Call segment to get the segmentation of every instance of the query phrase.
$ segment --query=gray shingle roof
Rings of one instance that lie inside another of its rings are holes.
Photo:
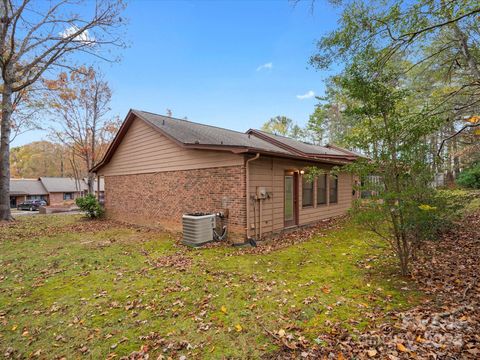
[[[47,190],[44,187],[41,182],[37,179],[10,179],[10,195],[44,195],[48,194]]]
[[[77,181],[73,178],[51,177],[40,177],[40,180],[45,188],[49,193],[54,192],[75,192],[85,190],[86,186],[83,180],[77,180]]]
[[[275,156],[338,163],[355,160],[356,156],[336,149],[304,143],[296,140],[266,133],[255,130],[251,130],[244,133],[222,128],[156,114],[144,111],[131,109],[117,134],[100,163],[93,167],[91,171],[96,172],[109,162],[135,118],[139,118],[182,146],[195,149],[209,149],[230,151],[237,153],[262,153]]]
[[[266,141],[249,134],[226,129],[213,126],[196,123],[190,121],[178,119],[137,110],[131,110],[135,114],[154,126],[160,129],[171,137],[184,144],[199,145],[234,146],[256,149],[284,154],[290,154],[290,152]]]
[[[274,134],[259,130],[254,130],[260,133],[273,139],[285,145],[293,148],[307,154],[318,155],[324,155],[345,156],[345,152],[342,152],[335,149],[317,145],[311,144],[280,135]]]

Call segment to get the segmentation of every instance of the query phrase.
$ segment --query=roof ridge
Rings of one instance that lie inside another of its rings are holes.
[[[177,121],[187,122],[193,124],[211,128],[213,128],[227,131],[245,135],[250,135],[246,133],[248,132],[237,131],[239,130],[234,130],[218,126],[212,125],[196,122],[190,120],[182,119],[170,116],[155,113],[147,111],[135,109],[131,109],[132,111],[137,112],[141,112],[146,113],[157,116],[163,117]]]

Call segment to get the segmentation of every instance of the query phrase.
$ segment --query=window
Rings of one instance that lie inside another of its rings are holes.
[[[312,181],[308,181],[304,176],[302,179],[302,206],[305,207],[313,206],[313,183]]]
[[[329,178],[329,188],[330,186],[329,193],[329,203],[337,203],[338,201],[338,180],[337,176],[334,176],[330,175]]]
[[[73,200],[73,196],[74,197],[72,192],[66,192],[68,193],[64,193],[63,198],[63,200]]]
[[[327,204],[327,176],[325,173],[324,175],[320,175],[317,179],[317,205]]]
[[[45,196],[43,195],[28,195],[27,198],[27,200],[45,200]]]
[[[105,201],[105,196],[104,191],[100,191],[100,192],[98,196],[98,200],[100,204],[104,205]]]

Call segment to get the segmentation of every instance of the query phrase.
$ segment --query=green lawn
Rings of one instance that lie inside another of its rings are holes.
[[[345,329],[367,326],[369,313],[408,306],[418,300],[418,293],[399,289],[406,285],[391,274],[394,259],[379,257],[384,252],[378,239],[344,222],[340,229],[327,231],[326,236],[319,236],[300,244],[265,254],[245,254],[244,250],[227,247],[193,250],[179,245],[169,236],[161,233],[99,222],[89,223],[79,216],[27,216],[10,225],[0,227],[0,354],[13,350],[22,356],[59,357],[114,358],[129,354],[147,343],[154,355],[162,354],[176,358],[184,354],[189,358],[256,358],[276,348],[267,332],[296,328],[312,341],[321,333],[329,330],[332,323],[341,321]]]

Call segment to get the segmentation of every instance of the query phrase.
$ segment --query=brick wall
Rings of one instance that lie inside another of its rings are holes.
[[[53,192],[49,194],[49,205],[59,205],[63,203],[63,193],[57,192],[58,193],[53,193]]]
[[[79,192],[73,192],[74,198],[73,200],[64,200],[64,193],[62,192],[52,192],[50,193],[49,194],[49,205],[51,206],[70,205],[74,203],[74,199],[75,199],[80,196]]]
[[[229,240],[242,241],[245,235],[246,218],[245,209],[245,166],[232,166],[225,167],[187,170],[181,171],[169,171],[150,174],[118,175],[105,177],[105,206],[107,216],[123,221],[133,223],[160,226],[168,230],[181,231],[183,214],[191,212],[207,212],[228,211],[228,220]]]

